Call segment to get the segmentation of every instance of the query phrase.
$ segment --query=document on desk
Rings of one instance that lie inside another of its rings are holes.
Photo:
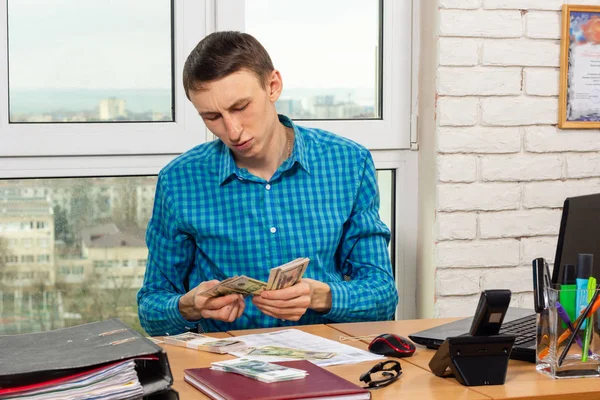
[[[254,334],[239,336],[235,338],[244,342],[247,347],[255,349],[266,347],[270,347],[291,348],[309,352],[332,353],[336,354],[329,358],[317,358],[308,360],[319,366],[327,366],[343,364],[351,364],[366,361],[379,360],[385,357],[378,355],[351,346],[327,339],[295,329],[286,329],[284,330],[261,334]],[[288,361],[293,360],[298,358],[292,358],[268,356],[258,356],[247,354],[247,351],[235,351],[228,353],[234,356],[271,362]]]

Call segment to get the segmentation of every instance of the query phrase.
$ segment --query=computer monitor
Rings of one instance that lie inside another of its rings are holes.
[[[562,275],[565,264],[577,264],[577,255],[580,253],[588,253],[594,255],[594,265],[592,275],[600,281],[600,193],[596,194],[588,195],[567,198],[564,203],[556,251],[552,276],[552,281],[555,286]]]

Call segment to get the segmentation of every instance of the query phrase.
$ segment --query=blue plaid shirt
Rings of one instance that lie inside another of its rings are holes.
[[[297,126],[288,117],[280,116],[280,121],[295,132],[293,154],[278,169],[268,182],[237,167],[228,148],[219,140],[199,145],[175,159],[161,171],[158,177],[153,214],[148,226],[146,237],[149,252],[144,284],[138,293],[139,315],[142,326],[151,335],[175,334],[199,327],[206,332],[336,322],[351,322],[392,319],[398,300],[387,247],[390,237],[390,231],[379,218],[379,198],[374,165],[369,151],[358,144],[325,131]],[[309,257],[310,262],[304,276],[327,283],[331,287],[332,308],[326,315],[309,309],[297,322],[285,321],[265,315],[256,308],[248,297],[243,315],[232,323],[209,319],[188,322],[179,314],[178,303],[181,296],[204,281],[215,279],[222,280],[235,275],[244,275],[267,282],[270,268],[286,263],[298,257]]]

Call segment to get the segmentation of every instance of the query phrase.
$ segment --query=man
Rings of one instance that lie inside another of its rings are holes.
[[[392,318],[398,301],[387,248],[391,233],[378,217],[379,202],[374,165],[369,151],[358,144],[325,131],[296,126],[289,118],[276,114],[275,103],[282,92],[282,79],[262,45],[250,35],[236,32],[216,32],[205,37],[190,54],[184,66],[183,83],[187,95],[208,128],[219,140],[197,146],[174,160],[161,171],[158,177],[153,214],[148,226],[146,237],[149,253],[144,283],[138,294],[139,314],[142,325],[150,335],[176,334],[199,327],[202,332],[333,322],[384,320]],[[267,282],[270,269],[299,257],[308,257],[310,262],[302,280],[289,288],[268,291],[245,299],[237,293],[210,299],[199,294],[229,277],[241,274]]]

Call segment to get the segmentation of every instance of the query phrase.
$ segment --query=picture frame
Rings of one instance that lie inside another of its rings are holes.
[[[559,102],[559,116],[558,127],[562,129],[591,129],[600,128],[600,6],[579,5],[565,4],[562,9],[562,23],[560,69]]]

